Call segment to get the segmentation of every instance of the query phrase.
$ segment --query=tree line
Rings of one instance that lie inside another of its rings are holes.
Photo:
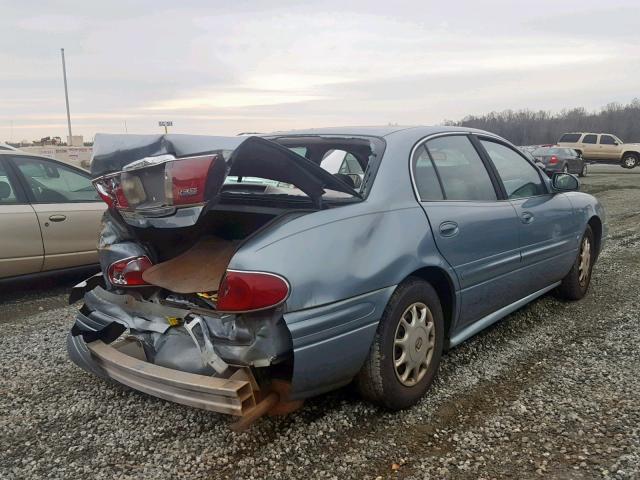
[[[611,103],[597,111],[590,112],[583,108],[565,109],[558,113],[554,113],[547,111],[517,110],[507,110],[500,112],[493,112],[479,116],[470,115],[457,122],[446,120],[445,125],[470,127],[485,130],[501,136],[518,145],[533,145],[557,142],[562,134],[568,132],[580,132],[585,131],[599,133],[611,133],[619,137],[625,142],[640,142],[640,99],[636,98],[627,104]]]

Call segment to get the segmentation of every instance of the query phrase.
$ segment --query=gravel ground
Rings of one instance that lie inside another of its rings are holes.
[[[55,290],[51,301],[39,305],[37,297],[0,299],[0,478],[208,478],[484,478],[640,478],[640,356],[638,346],[640,331],[640,175],[596,174],[586,178],[584,189],[597,195],[608,209],[610,232],[608,244],[596,266],[590,293],[582,302],[564,303],[549,295],[520,310],[446,355],[438,381],[419,405],[401,413],[388,413],[364,403],[348,388],[310,400],[302,410],[286,417],[263,419],[248,432],[237,434],[228,429],[229,418],[180,406],[104,383],[75,368],[67,359],[63,341],[74,317],[75,307],[58,308],[62,295]]]

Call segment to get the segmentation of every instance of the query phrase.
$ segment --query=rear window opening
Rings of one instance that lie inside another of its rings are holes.
[[[578,133],[569,133],[562,135],[562,136],[559,141],[560,144],[560,142],[571,143],[575,143],[579,141],[581,137],[582,134]]]
[[[96,137],[96,152],[92,164],[92,174],[99,174],[94,181],[96,188],[106,203],[122,212],[128,224],[158,225],[151,221],[142,222],[141,218],[161,218],[175,215],[179,209],[211,207],[214,203],[238,200],[242,203],[248,198],[259,204],[264,200],[274,199],[284,206],[289,199],[291,207],[310,205],[318,210],[333,202],[358,201],[366,196],[384,149],[384,140],[376,137],[336,137],[310,136],[274,137],[200,137],[181,135],[166,135],[158,138],[146,136],[101,136]],[[197,217],[184,210],[182,214],[182,227],[186,216]]]

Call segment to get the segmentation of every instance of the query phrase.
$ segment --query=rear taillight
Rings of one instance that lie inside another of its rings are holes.
[[[549,162],[550,165],[554,165],[558,163],[558,159],[557,156],[553,155],[550,159]]]
[[[176,159],[170,156],[170,161],[165,156],[157,157],[150,157],[131,164],[123,171],[116,174],[108,175],[94,180],[94,186],[101,197],[111,208],[124,209],[155,210],[177,206],[201,204],[206,201],[205,193],[209,172],[218,157],[217,155],[205,155],[201,156]]]
[[[119,175],[116,176],[104,177],[94,181],[94,186],[100,196],[107,204],[110,208],[128,208],[128,201],[123,191]]]
[[[205,201],[205,187],[209,170],[214,161],[215,156],[204,156],[198,157],[181,159],[167,163],[165,169],[165,196],[168,204],[175,205],[179,205],[201,203]]]
[[[218,292],[217,309],[224,312],[244,312],[264,309],[276,306],[285,301],[289,293],[289,285],[285,279],[275,274],[260,272],[251,272],[228,270],[220,285]]]
[[[147,285],[147,282],[144,281],[142,277],[144,271],[153,265],[147,256],[141,256],[139,257],[132,257],[117,261],[110,265],[107,271],[109,280],[113,285],[120,286],[136,286]]]

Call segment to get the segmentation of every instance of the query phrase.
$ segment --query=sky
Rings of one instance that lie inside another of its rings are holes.
[[[578,106],[593,110],[612,102],[625,103],[640,95],[640,2],[636,0],[525,1],[351,1],[346,0],[200,1],[60,1],[0,0],[0,140],[18,141],[56,135],[65,138],[67,133],[60,49],[65,48],[73,134],[91,140],[96,132],[160,133],[159,121],[173,120],[171,132],[222,135],[327,126],[399,124],[436,124],[474,114],[524,108],[556,111]]]

